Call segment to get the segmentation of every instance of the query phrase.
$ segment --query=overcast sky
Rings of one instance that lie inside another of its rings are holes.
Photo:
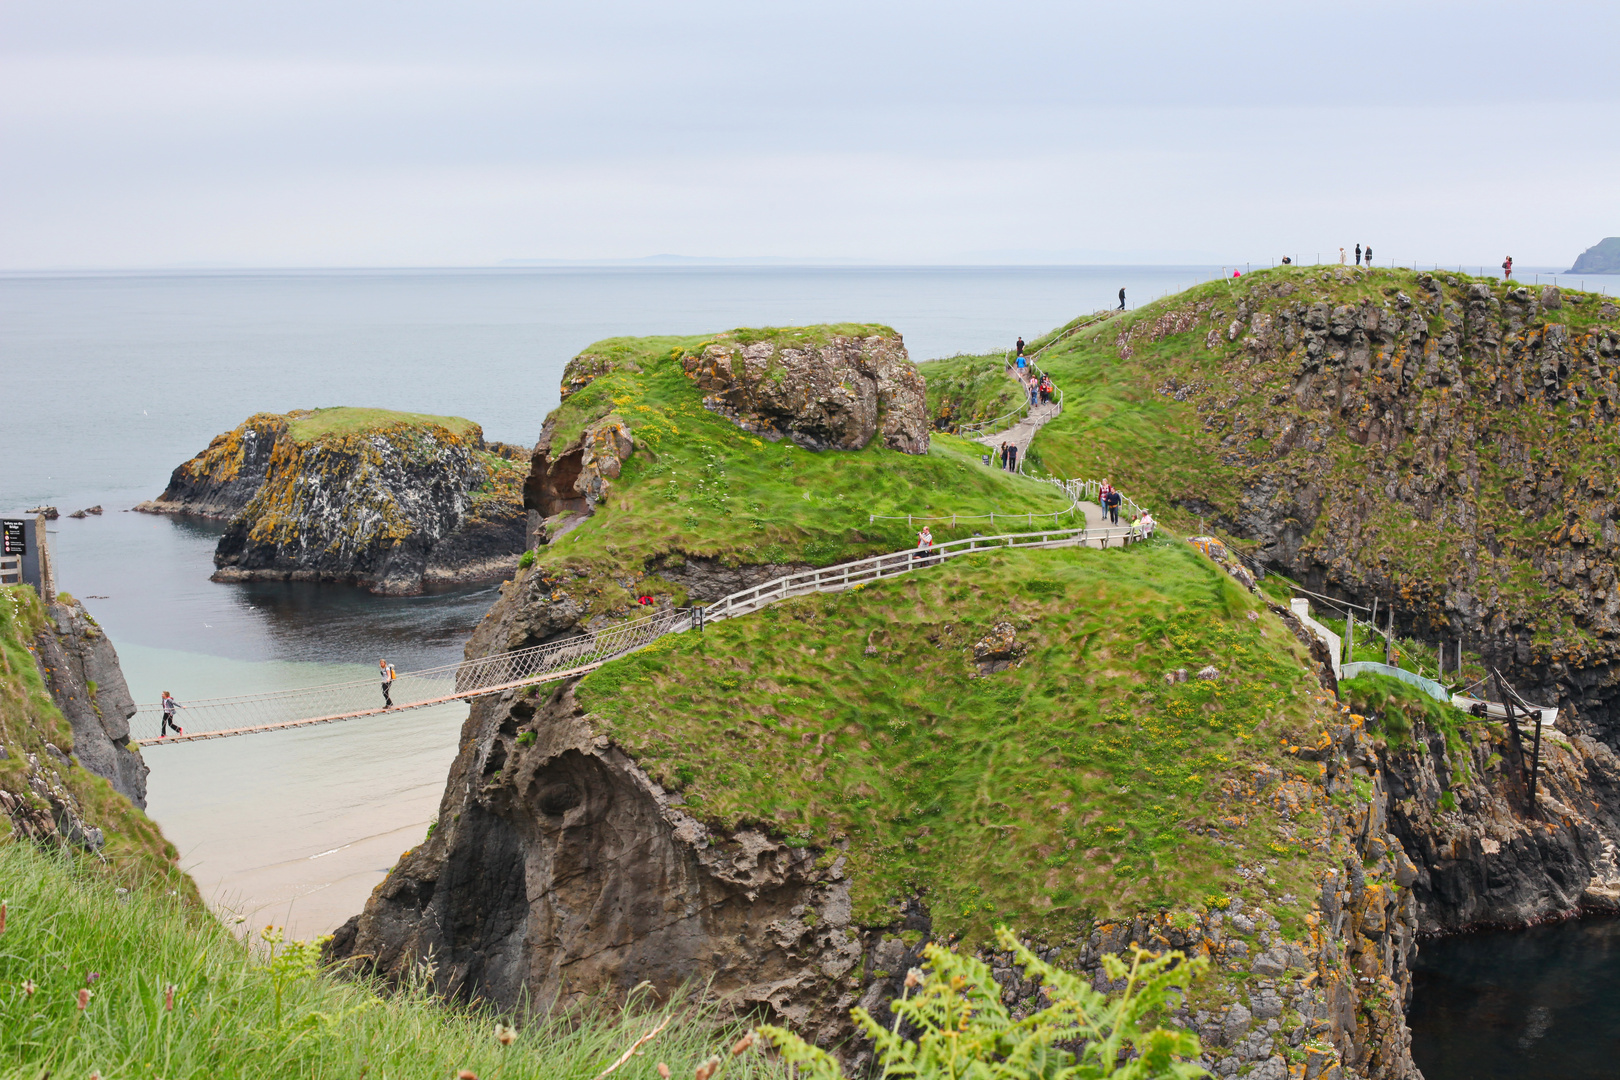
[[[1114,2],[613,2],[350,0],[0,0],[0,268],[489,265],[516,259],[614,259],[658,255],[864,259],[882,262],[1254,262],[1369,242],[1382,260],[1563,265],[1620,225],[1620,2]]]

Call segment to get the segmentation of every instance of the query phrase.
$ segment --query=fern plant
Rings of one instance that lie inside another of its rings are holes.
[[[927,972],[915,969],[907,975],[905,996],[890,1005],[895,1021],[887,1029],[861,1007],[851,1012],[859,1027],[874,1041],[882,1076],[940,1080],[1191,1080],[1209,1073],[1189,1060],[1201,1052],[1194,1032],[1156,1026],[1153,1021],[1208,963],[1204,958],[1189,960],[1178,951],[1157,956],[1137,948],[1129,964],[1114,954],[1102,958],[1109,981],[1126,980],[1118,996],[1098,992],[1083,978],[1050,965],[1022,946],[1005,927],[996,932],[1002,947],[1012,952],[1027,976],[1041,982],[1047,1006],[1019,1020],[1003,1006],[1001,990],[985,963],[932,944],[925,949]],[[832,1056],[785,1029],[764,1024],[758,1030],[796,1070],[800,1080],[843,1080],[839,1064]],[[901,1035],[902,1021],[917,1037]]]

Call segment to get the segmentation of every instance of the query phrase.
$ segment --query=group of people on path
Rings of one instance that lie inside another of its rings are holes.
[[[1354,248],[1354,257],[1356,266],[1362,266],[1365,258],[1365,266],[1370,269],[1373,264],[1373,254],[1370,244],[1364,247],[1358,242]],[[1346,261],[1346,250],[1340,246],[1340,264],[1344,265]]]

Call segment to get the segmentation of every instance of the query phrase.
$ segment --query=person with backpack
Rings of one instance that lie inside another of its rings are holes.
[[[396,677],[395,667],[383,659],[379,659],[379,671],[381,679],[381,686],[385,702],[385,709],[394,707],[391,698],[391,689]]]
[[[1507,256],[1503,262],[1502,267],[1504,274],[1504,279],[1511,279],[1513,260],[1511,256]]]
[[[933,540],[930,528],[926,525],[918,534],[917,555],[913,557],[922,562],[927,561],[933,545]]]
[[[160,738],[164,738],[171,726],[175,734],[180,735],[184,734],[183,729],[175,721],[175,711],[182,706],[174,699],[169,691],[162,691],[161,704],[162,715],[160,725]]]

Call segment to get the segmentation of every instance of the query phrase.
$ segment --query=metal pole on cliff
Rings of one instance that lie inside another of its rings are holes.
[[[1541,713],[1537,711],[1526,715],[1533,715],[1535,719],[1535,726],[1532,753],[1532,760],[1528,789],[1528,800],[1531,811],[1535,812],[1537,806],[1536,799],[1536,792],[1539,770],[1539,753],[1541,741],[1542,718]]]
[[[1347,655],[1342,659],[1346,663],[1355,663],[1355,621],[1353,608],[1347,608],[1346,640],[1345,644]]]
[[[1503,689],[1503,681],[1499,671],[1493,665],[1492,672],[1497,696],[1503,704],[1507,719],[1510,746],[1522,781],[1526,773],[1521,736],[1512,703]],[[1526,808],[1527,812],[1533,812],[1535,803],[1531,802]]]
[[[1386,634],[1385,661],[1386,665],[1393,665],[1394,660],[1393,617],[1393,604],[1387,606],[1387,614],[1386,621],[1387,625]]]

